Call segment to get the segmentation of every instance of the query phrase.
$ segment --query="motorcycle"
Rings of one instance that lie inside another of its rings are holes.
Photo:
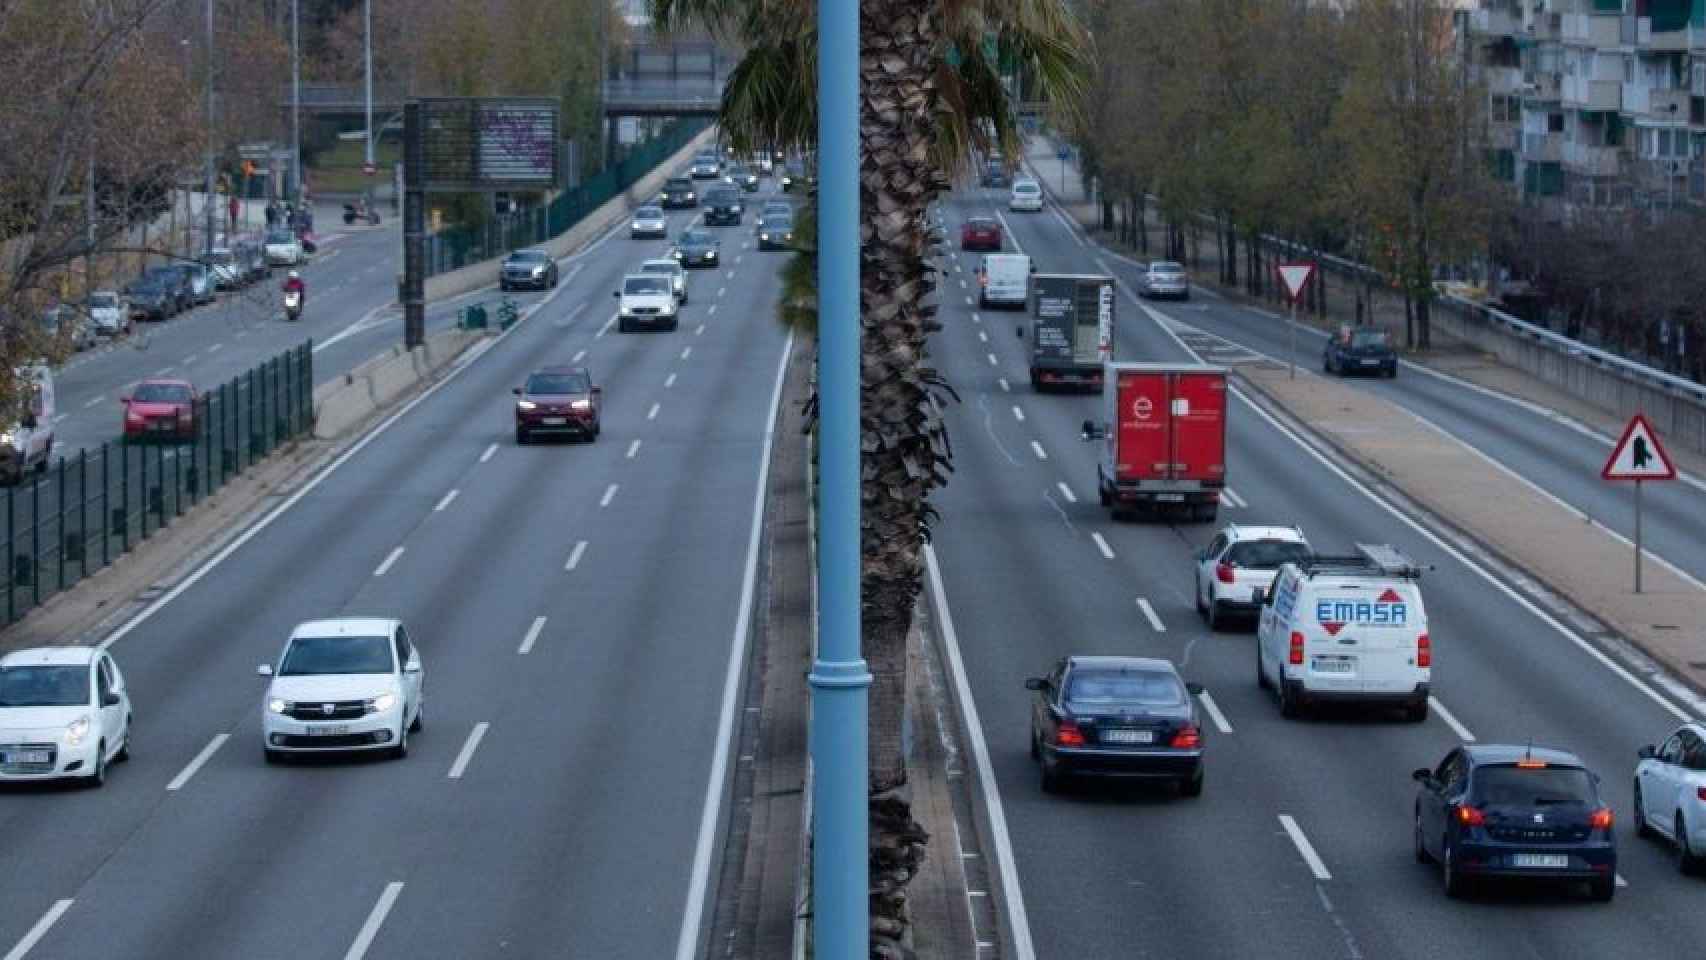
[[[347,225],[354,224],[358,219],[363,220],[370,225],[378,226],[380,222],[380,216],[377,211],[364,205],[359,205],[351,203],[344,204],[343,222]]]
[[[284,293],[284,308],[287,321],[296,321],[300,319],[302,304],[302,295],[300,291],[291,290]]]

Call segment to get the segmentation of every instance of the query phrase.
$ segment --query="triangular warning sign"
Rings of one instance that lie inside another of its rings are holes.
[[[1326,632],[1331,636],[1335,636],[1344,628],[1345,624],[1341,622],[1323,622],[1321,625]]]
[[[1641,414],[1636,414],[1631,420],[1602,470],[1602,478],[1609,480],[1670,480],[1676,477],[1675,469],[1653,430]]]
[[[1379,598],[1377,602],[1384,603],[1393,603],[1402,602],[1402,597],[1393,589],[1388,587]]]
[[[1301,263],[1285,263],[1277,265],[1277,270],[1291,300],[1296,300],[1300,299],[1314,269],[1314,263],[1303,262]]]

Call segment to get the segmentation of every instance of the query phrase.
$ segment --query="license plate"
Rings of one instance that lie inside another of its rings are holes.
[[[346,735],[349,731],[348,725],[324,725],[310,726],[307,731],[309,736],[337,736]]]
[[[560,426],[566,424],[566,419],[562,417],[547,417],[542,420],[542,424],[549,426]]]
[[[18,751],[1,755],[5,764],[26,765],[37,765],[49,763],[52,755],[47,751]]]
[[[1161,494],[1156,496],[1157,502],[1184,502],[1185,498],[1184,494]]]
[[[1155,741],[1153,731],[1143,730],[1108,730],[1102,732],[1100,738],[1102,742],[1122,744],[1151,744]]]
[[[1548,868],[1553,869],[1566,868],[1569,863],[1568,855],[1556,854],[1514,854],[1512,858],[1513,866],[1519,868]]]
[[[1313,657],[1311,668],[1316,673],[1331,673],[1348,674],[1354,672],[1354,662],[1346,658]]]
[[[1363,359],[1359,362],[1364,366],[1375,366],[1379,365],[1380,361],[1379,359]]]
[[[152,429],[156,431],[163,432],[173,429],[174,425],[170,421],[160,420],[152,423]]]

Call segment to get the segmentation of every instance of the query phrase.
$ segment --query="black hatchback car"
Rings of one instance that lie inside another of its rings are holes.
[[[1439,864],[1446,895],[1462,897],[1471,878],[1502,877],[1535,880],[1587,882],[1594,900],[1611,901],[1616,891],[1616,849],[1612,811],[1601,795],[1600,781],[1575,755],[1561,750],[1518,745],[1474,744],[1454,748],[1435,769],[1416,769],[1411,776],[1420,784],[1414,812],[1414,843],[1417,862]]]
[[[740,225],[743,219],[744,204],[736,188],[724,186],[710,189],[705,192],[705,211],[703,215],[704,223],[709,226],[722,225]]]
[[[1046,676],[1026,679],[1026,688],[1037,693],[1032,703],[1030,747],[1032,757],[1040,763],[1042,790],[1055,793],[1065,778],[1077,776],[1175,782],[1184,797],[1200,796],[1204,779],[1204,745],[1193,699],[1203,688],[1183,681],[1172,663],[1161,659],[1119,656],[1072,656],[1061,659]]]
[[[719,262],[719,243],[714,235],[704,230],[689,229],[680,235],[672,252],[672,256],[685,267],[716,267]]]
[[[173,288],[164,279],[154,276],[144,275],[134,280],[123,289],[123,299],[128,303],[132,318],[150,321],[166,321],[178,311],[178,300]]]
[[[694,183],[690,177],[673,177],[666,182],[660,198],[661,206],[666,209],[677,208],[692,208],[697,206],[698,201]]]
[[[1343,326],[1327,341],[1323,357],[1323,371],[1342,375],[1372,373],[1392,377],[1397,375],[1398,357],[1389,332],[1381,328]]]
[[[558,269],[554,260],[547,251],[536,249],[524,249],[512,252],[500,266],[500,289],[505,291],[518,288],[531,287],[543,290],[556,287],[558,282]]]

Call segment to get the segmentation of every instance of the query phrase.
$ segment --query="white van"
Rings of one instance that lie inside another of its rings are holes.
[[[1350,701],[1404,708],[1406,719],[1418,723],[1427,717],[1432,657],[1431,642],[1419,584],[1421,568],[1391,546],[1359,544],[1357,555],[1345,557],[1316,556],[1281,566],[1270,591],[1264,592],[1258,629],[1257,660],[1259,686],[1276,690],[1282,715],[1292,718],[1313,702]]]
[[[22,394],[26,390],[18,417],[0,433],[0,477],[7,483],[18,483],[30,467],[45,473],[51,457],[54,441],[53,423],[56,413],[56,399],[52,372],[45,363],[18,368],[15,374]]]
[[[980,286],[979,306],[986,309],[998,306],[1025,309],[1028,301],[1029,279],[1034,269],[1030,257],[1023,254],[990,254],[983,257],[977,271]]]

